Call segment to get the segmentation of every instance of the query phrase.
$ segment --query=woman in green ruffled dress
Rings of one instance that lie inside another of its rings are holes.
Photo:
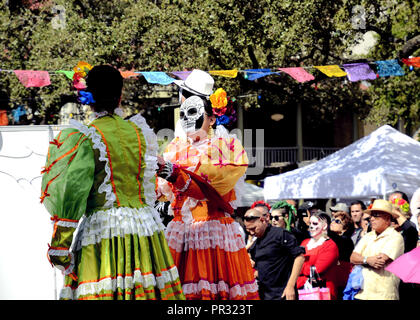
[[[154,209],[155,197],[155,175],[157,167],[157,146],[156,136],[139,114],[126,121],[114,112],[121,100],[123,81],[119,71],[112,67],[103,65],[92,68],[86,77],[87,89],[79,92],[79,100],[94,107],[97,118],[87,126],[72,120],[71,127],[60,132],[50,144],[46,164],[43,172],[41,200],[51,215],[54,227],[48,254],[50,262],[65,273],[64,285],[59,299],[184,299],[178,273],[164,235],[164,228],[158,212]]]

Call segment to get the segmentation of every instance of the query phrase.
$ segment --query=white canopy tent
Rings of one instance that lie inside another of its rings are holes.
[[[251,207],[251,205],[256,201],[265,199],[264,198],[264,193],[263,188],[257,186],[253,184],[245,182],[244,184],[244,188],[242,196],[239,199],[239,207]]]
[[[382,197],[393,190],[400,190],[404,192],[410,197],[420,185],[420,143],[394,129],[390,125],[385,125],[350,145],[310,165],[275,176],[267,177],[264,184],[264,197],[266,201],[277,199],[318,199],[341,198],[352,199],[356,198],[363,199],[374,197]]]

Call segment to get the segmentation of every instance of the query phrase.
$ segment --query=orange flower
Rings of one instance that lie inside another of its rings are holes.
[[[73,68],[73,71],[81,77],[85,77],[87,74],[92,68],[92,66],[88,63],[84,61],[79,61],[79,62],[76,67]]]
[[[219,88],[210,96],[210,100],[213,108],[216,109],[221,109],[225,108],[228,102],[227,98],[227,94],[225,90],[221,88]]]

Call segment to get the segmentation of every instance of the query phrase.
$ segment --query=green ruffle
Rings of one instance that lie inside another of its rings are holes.
[[[79,299],[83,300],[104,299],[120,299],[125,300],[142,299],[169,299],[185,300],[177,270],[173,262],[163,231],[155,232],[152,236],[146,237],[135,235],[126,235],[122,237],[114,237],[110,239],[102,239],[100,243],[84,246],[75,255],[75,265],[74,270],[78,277],[77,282],[68,276],[65,277],[65,286],[61,292],[60,299]]]

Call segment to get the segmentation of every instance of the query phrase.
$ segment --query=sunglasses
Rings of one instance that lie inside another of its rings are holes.
[[[342,224],[342,221],[339,219],[333,219],[332,222],[334,222],[338,224]]]
[[[272,220],[279,221],[281,217],[282,218],[285,216],[281,215],[279,216],[271,216],[270,219]]]
[[[362,220],[369,222],[370,222],[370,218],[365,218]]]
[[[253,221],[261,217],[259,216],[244,216],[244,220],[250,222],[248,221]]]

